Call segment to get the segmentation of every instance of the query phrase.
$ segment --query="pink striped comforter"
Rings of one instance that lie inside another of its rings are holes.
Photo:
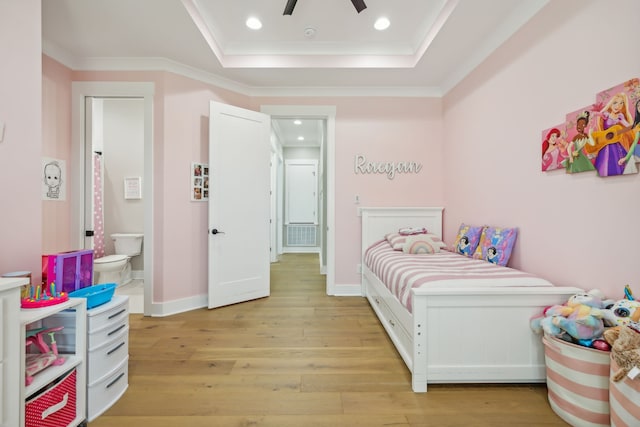
[[[365,253],[364,260],[365,264],[385,285],[408,310],[412,313],[411,289],[427,286],[432,287],[456,287],[465,288],[481,286],[486,287],[496,287],[553,286],[550,282],[541,278],[507,267],[495,265],[483,260],[472,259],[449,251],[443,251],[429,255],[412,255],[392,249],[387,240],[382,240],[369,247]]]

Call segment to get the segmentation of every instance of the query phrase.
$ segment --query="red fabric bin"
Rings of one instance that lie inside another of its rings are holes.
[[[42,393],[26,402],[25,407],[25,427],[58,427],[70,425],[76,417],[76,370],[74,369],[53,385]]]

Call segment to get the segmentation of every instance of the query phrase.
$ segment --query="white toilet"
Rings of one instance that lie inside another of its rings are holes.
[[[115,250],[115,254],[94,259],[94,284],[115,283],[118,287],[131,281],[131,257],[140,255],[142,248],[143,234],[139,233],[118,233],[110,235],[114,242]]]

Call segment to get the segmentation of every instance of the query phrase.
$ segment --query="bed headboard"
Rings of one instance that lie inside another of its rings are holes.
[[[371,244],[384,238],[385,234],[394,232],[403,227],[423,227],[427,228],[428,232],[437,235],[442,238],[442,219],[443,207],[361,207],[358,212],[362,218],[362,255]]]

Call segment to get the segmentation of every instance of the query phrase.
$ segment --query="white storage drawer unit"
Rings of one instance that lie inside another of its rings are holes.
[[[86,378],[87,400],[86,415],[88,422],[92,421],[113,405],[122,395],[128,387],[128,352],[129,312],[128,307],[129,301],[127,296],[114,295],[111,301],[91,309],[87,310],[86,335]],[[65,325],[63,333],[56,335],[59,349],[73,348],[75,344],[75,327],[73,314],[63,312],[47,320],[53,325]],[[118,381],[108,387],[106,386],[119,375]]]
[[[88,396],[87,396],[89,420],[93,420],[117,402],[124,393],[128,387],[128,356],[112,372],[104,376],[92,384],[88,389]]]
[[[127,325],[126,327],[113,336],[113,339],[96,346],[88,350],[88,373],[87,377],[89,386],[111,372],[124,361],[128,358],[128,333],[129,329]]]
[[[128,296],[115,295],[110,302],[88,310],[87,330],[90,336],[94,333],[108,331],[113,331],[115,326],[119,326],[124,323],[128,324],[129,311],[128,308]]]
[[[87,420],[91,422],[114,404],[124,393],[128,387],[128,364],[129,300],[127,296],[114,295],[110,302],[87,311],[87,364],[88,368],[87,379]]]

